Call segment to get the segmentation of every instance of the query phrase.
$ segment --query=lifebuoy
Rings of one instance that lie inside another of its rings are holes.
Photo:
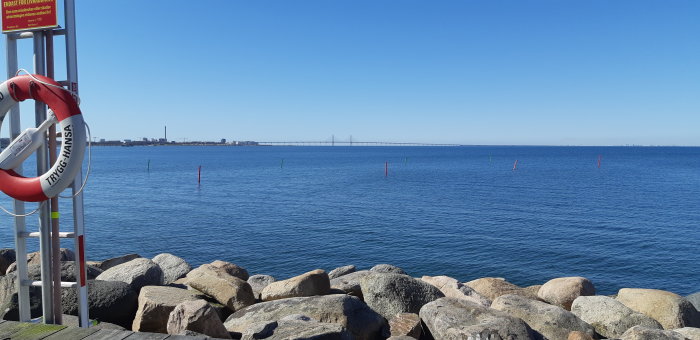
[[[0,190],[13,198],[24,201],[33,202],[43,201],[56,196],[71,184],[82,165],[86,144],[86,136],[85,127],[81,112],[75,99],[71,93],[60,86],[55,80],[39,75],[20,75],[12,78],[0,84],[0,125],[12,106],[29,98],[45,103],[54,113],[60,125],[60,130],[62,134],[62,142],[56,161],[47,172],[37,177],[30,178],[21,176],[12,169],[0,169]]]

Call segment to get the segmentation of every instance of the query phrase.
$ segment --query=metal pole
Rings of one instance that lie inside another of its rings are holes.
[[[62,324],[61,286],[60,240],[59,233],[60,229],[59,220],[59,213],[58,196],[50,198],[51,224],[52,271],[53,307],[54,320],[55,324]],[[46,69],[47,77],[55,79],[54,64],[54,55],[53,32],[52,30],[45,31],[46,39]],[[50,164],[56,163],[57,155],[56,129],[54,124],[48,130],[49,140],[48,138],[49,158]]]
[[[78,265],[76,265],[76,276],[78,284],[79,326],[86,328],[90,326],[89,317],[86,276],[86,270],[83,264],[85,263],[85,239],[83,194],[80,190],[82,185],[82,170],[79,170],[72,184],[73,200],[74,227],[76,240],[76,252]],[[65,34],[66,48],[66,56],[68,80],[70,90],[77,94],[78,90],[77,58],[76,37],[75,8],[75,0],[65,0],[64,4],[66,35]]]
[[[39,224],[40,232],[41,282],[42,280],[42,307],[44,319],[43,322],[50,325],[54,322],[53,311],[53,295],[51,277],[51,256],[50,209],[49,204],[43,203],[40,208]],[[34,33],[34,73],[41,75],[46,75],[45,62],[45,44],[43,32],[39,31]],[[48,154],[45,139],[37,151],[37,173],[42,174],[48,172]],[[35,116],[36,126],[39,126],[46,118],[46,106],[43,102],[35,101]]]
[[[16,260],[17,266],[17,284],[19,311],[19,321],[26,322],[31,319],[29,297],[29,286],[22,283],[21,279],[27,277],[26,244],[26,238],[18,236],[26,232],[26,228],[25,217],[15,217],[15,248],[18,255]],[[9,33],[6,37],[6,47],[7,73],[8,79],[14,77],[18,69],[17,46],[16,35]],[[9,117],[10,129],[10,138],[15,140],[21,132],[20,123],[20,109],[19,105],[15,105],[11,108]],[[22,216],[25,212],[25,206],[23,201],[18,200],[14,200],[14,213]],[[23,173],[21,164],[17,169],[13,169],[18,173]]]

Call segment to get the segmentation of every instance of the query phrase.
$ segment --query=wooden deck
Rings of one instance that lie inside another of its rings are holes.
[[[0,339],[27,340],[38,340],[42,339],[51,340],[121,340],[195,340],[214,339],[204,336],[186,336],[155,333],[136,332],[121,330],[93,328],[82,328],[57,325],[53,325],[29,323],[24,323],[13,321],[0,320]]]

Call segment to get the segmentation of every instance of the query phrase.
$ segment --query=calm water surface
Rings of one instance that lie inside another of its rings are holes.
[[[464,281],[487,276],[503,277],[519,285],[540,284],[554,277],[580,275],[592,280],[601,294],[610,294],[622,287],[658,288],[685,294],[700,291],[700,211],[700,148],[563,147],[352,147],[93,147],[91,179],[85,191],[88,258],[96,260],[134,252],[149,258],[164,251],[183,257],[194,266],[217,259],[238,263],[252,273],[266,273],[281,279],[317,268],[329,270],[349,263],[365,269],[379,263],[392,263],[415,276],[445,274]],[[11,217],[0,218],[0,247],[14,247]],[[63,230],[71,229],[70,206],[63,201]],[[197,167],[202,166],[201,184],[197,184]],[[36,216],[27,221],[35,230]],[[9,208],[10,201],[3,198],[0,203]],[[37,249],[36,241],[30,241],[30,248]],[[518,159],[517,171],[511,170]]]

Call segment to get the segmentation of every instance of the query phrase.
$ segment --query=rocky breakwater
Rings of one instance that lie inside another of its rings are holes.
[[[650,289],[624,288],[614,297],[595,295],[595,285],[584,277],[555,278],[538,286],[521,287],[500,278],[481,278],[465,282],[446,276],[411,277],[399,267],[383,264],[363,271],[349,265],[327,271],[318,269],[280,280],[264,273],[249,274],[247,270],[233,263],[216,261],[193,268],[182,258],[164,252],[151,259],[132,254],[88,264],[90,317],[100,322],[98,327],[123,328],[138,331],[201,336],[198,338],[248,339],[449,339],[529,340],[550,339],[615,339],[632,340],[655,339],[681,339],[700,340],[700,313],[697,309],[698,293],[683,297],[669,292]],[[0,312],[4,319],[17,319],[16,275],[13,270],[14,255],[11,250],[0,250],[0,264],[6,272],[0,279]],[[62,295],[64,314],[77,315],[75,291],[65,288]],[[41,312],[40,292],[34,288],[31,292],[32,316],[37,317]],[[67,280],[73,275],[74,267],[69,253],[61,269]],[[30,270],[30,276],[38,276],[38,269]]]

